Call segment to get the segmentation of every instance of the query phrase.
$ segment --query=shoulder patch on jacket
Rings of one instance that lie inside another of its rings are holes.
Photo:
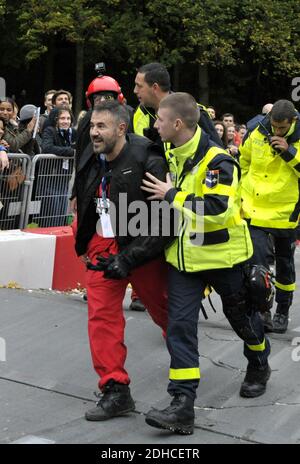
[[[207,188],[213,188],[217,186],[219,182],[219,170],[207,170],[206,173],[205,184]]]

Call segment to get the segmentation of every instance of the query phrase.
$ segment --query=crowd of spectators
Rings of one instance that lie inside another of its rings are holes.
[[[67,158],[73,159],[75,154],[76,132],[74,125],[75,121],[71,110],[72,102],[72,94],[64,89],[56,90],[52,89],[46,92],[44,98],[45,111],[41,114],[40,109],[33,104],[25,104],[19,110],[14,100],[7,97],[0,99],[0,190],[1,200],[4,204],[6,199],[10,199],[15,193],[18,183],[24,182],[25,176],[21,175],[13,184],[9,184],[8,179],[11,180],[21,169],[21,158],[11,159],[6,155],[10,153],[19,154],[23,153],[32,157],[38,154],[51,154],[62,160],[48,165],[46,175],[37,167],[35,175],[33,190],[34,194],[44,198],[40,213],[49,219],[44,225],[61,225],[62,218],[67,215],[67,199],[69,187],[69,183],[73,168],[73,164]],[[2,219],[9,213],[5,207],[0,214]],[[45,178],[40,179],[43,173]]]
[[[43,112],[33,104],[25,104],[19,109],[13,98],[0,98],[0,170],[2,178],[6,171],[15,169],[17,161],[9,161],[7,153],[25,153],[31,157],[37,154],[51,154],[64,159],[59,168],[52,169],[51,174],[59,176],[63,179],[63,174],[70,174],[70,164],[67,158],[74,158],[78,124],[86,114],[85,110],[81,111],[75,121],[72,111],[72,96],[69,91],[62,89],[58,90],[50,89],[44,94],[44,107]],[[225,113],[218,118],[218,109],[208,105],[207,110],[221,139],[224,146],[233,157],[238,157],[238,148],[248,128],[251,129],[251,124],[255,124],[260,115],[255,116],[248,124],[237,124],[232,113]],[[51,208],[58,208],[62,215],[66,208],[64,200],[62,207],[62,199],[69,187],[66,181],[62,181],[58,186],[54,187],[49,184],[44,193],[51,195],[58,194],[60,198],[53,200]],[[262,110],[262,114],[270,111],[272,104],[266,104]],[[66,175],[65,179],[70,178]]]

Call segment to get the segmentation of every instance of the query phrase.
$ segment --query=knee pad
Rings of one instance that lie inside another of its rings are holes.
[[[248,265],[244,267],[245,280],[245,284],[248,291],[249,297],[250,302],[253,310],[261,312],[269,311],[272,308],[274,299],[275,292],[274,277],[272,273],[263,265]]]

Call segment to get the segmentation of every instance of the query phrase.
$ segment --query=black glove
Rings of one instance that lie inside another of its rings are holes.
[[[110,256],[109,260],[108,265],[104,271],[104,276],[105,278],[116,279],[123,279],[129,275],[130,270],[128,265],[125,261],[123,257],[119,255],[113,255],[115,256]]]
[[[100,255],[96,258],[98,262],[97,264],[93,264],[90,262],[89,261],[86,265],[89,270],[100,271],[105,271],[109,265],[110,261],[113,256],[114,255],[110,255],[110,256],[106,258]]]

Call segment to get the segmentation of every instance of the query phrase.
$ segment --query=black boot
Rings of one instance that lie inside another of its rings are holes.
[[[194,426],[194,420],[195,416],[194,411],[194,400],[181,393],[175,395],[169,406],[163,410],[159,410],[152,408],[146,415],[145,421],[149,425],[157,428],[169,430],[178,434],[187,435],[193,434]]]
[[[133,299],[129,307],[130,310],[137,311],[145,311],[146,309],[144,305],[143,304],[140,299]]]
[[[279,303],[277,306],[276,311],[273,318],[273,332],[276,333],[285,333],[287,329],[289,320],[289,305],[284,305]]]
[[[256,368],[248,364],[246,375],[240,389],[240,396],[248,398],[252,398],[260,396],[265,393],[267,381],[269,380],[271,373],[271,369],[268,364],[261,368]]]
[[[93,421],[103,421],[114,417],[123,415],[127,413],[135,410],[135,404],[130,394],[130,390],[128,385],[117,383],[113,380],[109,380],[109,382],[105,385],[103,390],[103,394],[100,399],[97,403],[95,407],[87,411],[85,415],[86,420]]]

